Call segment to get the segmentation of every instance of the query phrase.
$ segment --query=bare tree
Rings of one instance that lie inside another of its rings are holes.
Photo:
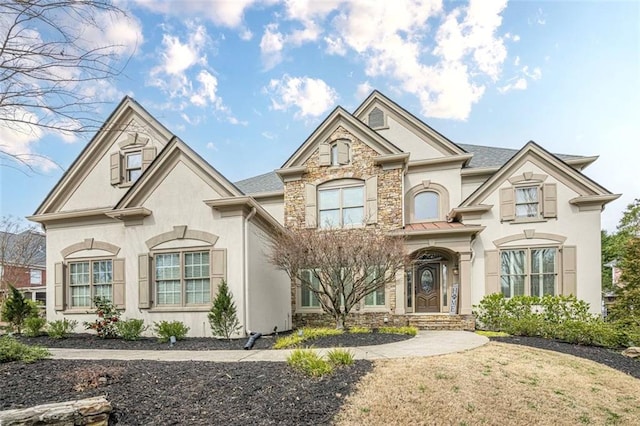
[[[371,293],[384,288],[389,283],[395,282],[397,272],[403,269],[405,262],[403,238],[389,236],[379,229],[365,228],[356,228],[348,230],[330,229],[321,231],[301,229],[294,229],[282,232],[272,240],[269,261],[280,269],[285,271],[294,283],[314,295],[322,309],[333,317],[336,322],[336,328],[344,328],[346,319],[350,312],[364,298]]]
[[[126,64],[126,46],[108,45],[101,44],[102,27],[107,20],[125,17],[124,11],[108,0],[2,0],[0,4],[0,133],[3,128],[36,139],[44,132],[50,131],[69,135],[96,130],[100,123],[95,115],[100,96],[98,82],[110,79],[120,74]],[[34,160],[29,155],[13,152],[0,142],[0,160],[11,159],[27,166]]]
[[[21,282],[28,279],[27,275],[32,266],[44,264],[46,259],[45,254],[45,236],[34,227],[25,227],[21,221],[10,216],[0,218],[0,301],[8,292],[9,284],[17,288]]]

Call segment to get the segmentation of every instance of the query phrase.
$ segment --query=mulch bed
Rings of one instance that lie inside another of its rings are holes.
[[[184,350],[193,351],[216,350],[242,350],[248,339],[233,339],[229,341],[223,339],[207,338],[188,338],[177,342],[172,349],[168,343],[161,343],[155,338],[144,338],[134,341],[126,341],[119,339],[102,339],[90,334],[73,334],[65,339],[52,339],[47,336],[42,336],[33,338],[18,336],[17,338],[20,342],[30,345],[37,345],[51,348],[94,349],[145,350]],[[304,345],[318,348],[331,347],[347,347],[377,345],[398,342],[412,337],[407,335],[375,333],[368,333],[356,334],[346,333],[338,336],[329,336],[313,340],[306,341]],[[270,349],[275,341],[275,336],[268,335],[256,340],[253,349]]]
[[[559,352],[594,361],[608,366],[612,368],[640,379],[640,360],[623,356],[620,351],[613,350],[599,347],[577,345],[550,339],[546,339],[537,337],[510,336],[508,337],[490,337],[491,340],[500,342],[516,344]]]
[[[105,395],[114,408],[109,424],[128,425],[157,424],[167,425],[174,424],[205,425],[219,424],[232,425],[314,424],[327,424],[339,410],[345,397],[352,391],[358,380],[373,367],[370,361],[358,361],[352,366],[343,368],[324,378],[310,378],[288,367],[285,363],[259,362],[227,363],[197,362],[109,361],[45,360],[31,364],[13,363],[0,364],[0,410],[10,409]]]

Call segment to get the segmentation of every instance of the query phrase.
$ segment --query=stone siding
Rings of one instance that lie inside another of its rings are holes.
[[[471,315],[428,314],[422,315],[413,314],[411,315],[395,315],[383,312],[357,312],[355,313],[350,313],[346,321],[346,326],[365,326],[371,328],[377,328],[385,326],[413,326],[423,330],[462,330],[471,331],[475,330],[475,318]],[[335,320],[328,314],[322,313],[296,313],[293,318],[294,322],[294,328],[308,327],[335,327]]]
[[[374,165],[374,160],[379,154],[371,148],[342,127],[338,127],[328,140],[347,139],[351,141],[350,146],[351,160],[349,164],[338,166],[319,166],[319,152],[317,148],[306,162],[307,171],[300,180],[284,183],[285,216],[285,226],[291,228],[305,228],[305,184],[319,185],[325,182],[337,179],[365,179],[374,175],[378,175],[378,221],[374,226],[387,230],[398,229],[402,227],[402,183],[403,175],[402,169],[384,170],[379,166]]]

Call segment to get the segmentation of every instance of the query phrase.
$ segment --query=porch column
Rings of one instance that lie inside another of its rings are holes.
[[[469,315],[472,313],[471,292],[471,252],[459,252],[459,259],[459,314],[464,315]]]

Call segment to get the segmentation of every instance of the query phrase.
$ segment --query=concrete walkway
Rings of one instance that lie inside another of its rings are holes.
[[[123,360],[187,361],[239,362],[254,361],[270,361],[281,362],[286,361],[292,350],[227,350],[193,351],[169,350],[165,351],[149,350],[106,350],[49,348],[53,359],[79,359],[98,360],[102,359]],[[382,345],[345,348],[351,351],[356,359],[369,359],[367,360],[433,356],[464,351],[478,347],[487,343],[490,339],[471,332],[459,331],[420,331],[416,337],[400,342]],[[327,352],[330,348],[316,349],[321,354]]]

